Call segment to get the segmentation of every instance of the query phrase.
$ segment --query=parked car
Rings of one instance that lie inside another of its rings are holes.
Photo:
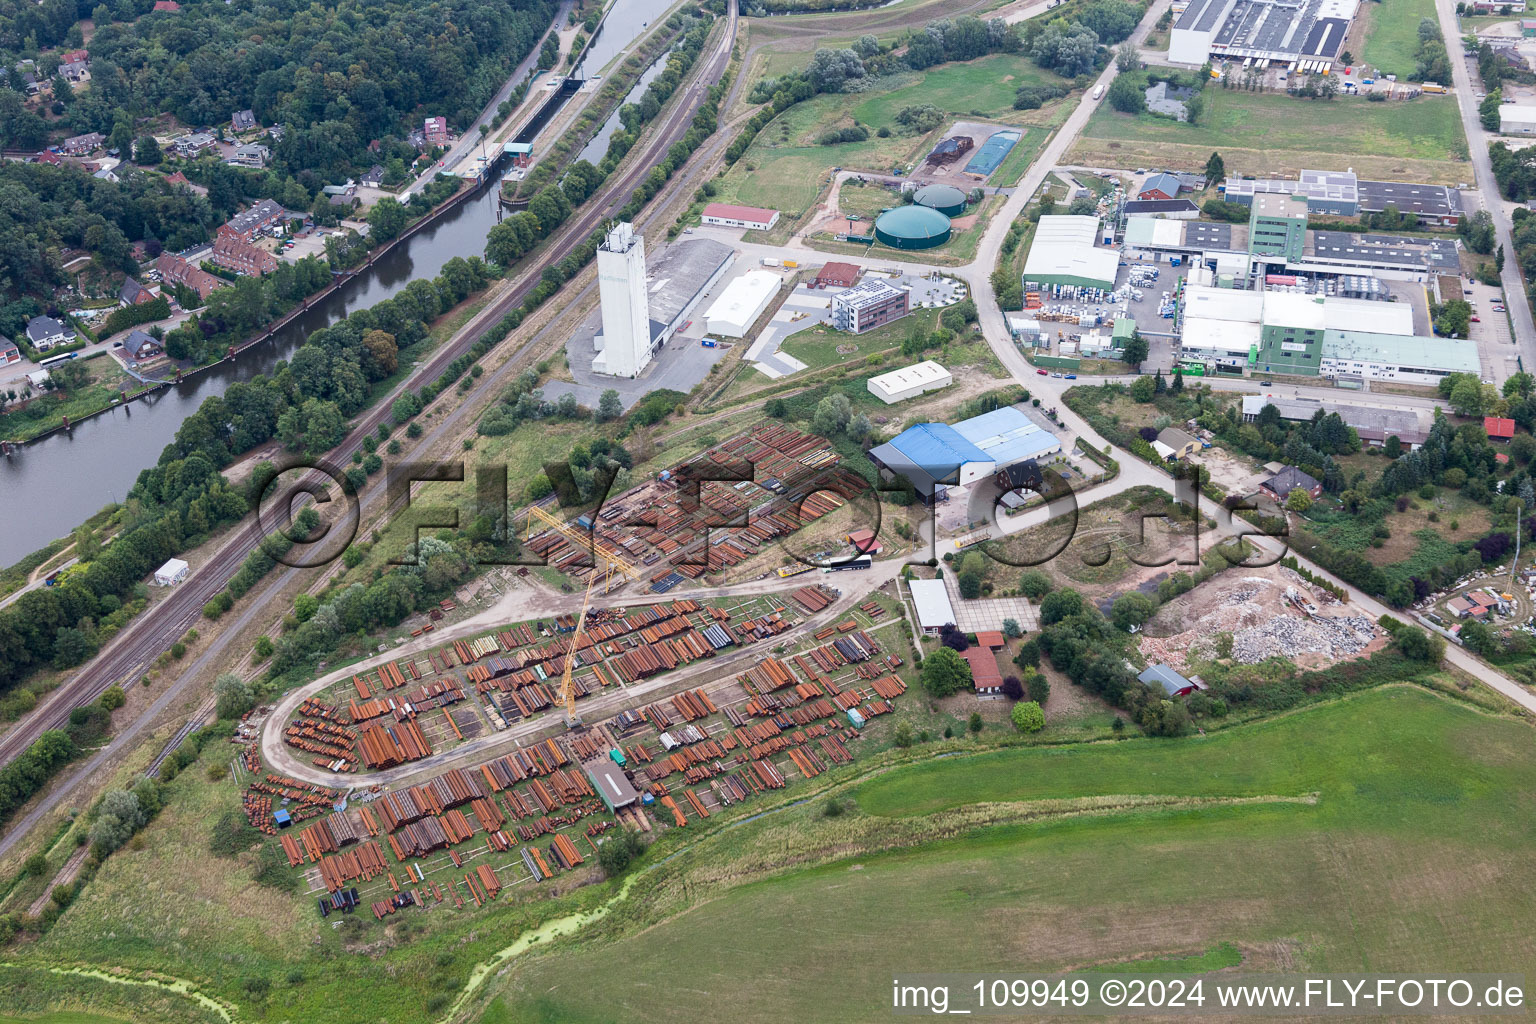
[[[1480,318],[1476,316],[1471,316],[1470,320],[1475,323],[1479,323],[1481,322]]]
[[[1037,369],[1037,374],[1043,376],[1048,376],[1048,371],[1044,369]]]
[[[1065,379],[1069,379],[1073,380],[1077,379],[1077,375],[1070,373],[1065,375]]]
[[[1062,373],[1058,372],[1054,372],[1049,375],[1054,378],[1062,378]]]
[[[1273,387],[1274,385],[1272,381],[1261,381],[1260,384],[1261,387]]]

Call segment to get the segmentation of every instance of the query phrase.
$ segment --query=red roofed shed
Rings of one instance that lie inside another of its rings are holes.
[[[1515,430],[1515,423],[1512,418],[1490,417],[1484,418],[1484,426],[1487,436],[1492,440],[1508,441],[1513,437]]]

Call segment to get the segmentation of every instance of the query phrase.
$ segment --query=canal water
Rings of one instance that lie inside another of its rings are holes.
[[[123,500],[141,470],[153,466],[182,423],[206,397],[223,394],[231,383],[271,372],[278,361],[289,358],[309,333],[391,296],[415,278],[433,278],[453,256],[482,256],[488,231],[496,222],[496,189],[491,186],[391,250],[268,339],[243,351],[235,360],[223,362],[173,387],[164,388],[21,449],[9,458],[0,457],[0,521],[8,524],[0,534],[0,565],[8,565],[62,535],[109,502]]]
[[[207,397],[223,394],[231,383],[271,372],[277,362],[288,358],[310,333],[395,294],[413,279],[435,277],[450,258],[483,255],[487,234],[497,220],[497,190],[493,185],[390,251],[267,340],[177,386],[168,387],[25,447],[11,458],[0,457],[0,544],[0,566],[8,565],[61,536],[108,503],[123,500],[141,471],[155,464],[185,418]],[[677,0],[617,0],[583,63],[594,75],[629,48],[637,37],[664,15]],[[618,124],[617,113],[601,128],[596,164]],[[650,69],[630,97],[636,99],[664,65],[664,59]]]

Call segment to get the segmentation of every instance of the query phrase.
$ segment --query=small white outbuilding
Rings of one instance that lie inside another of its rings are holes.
[[[187,562],[178,558],[171,558],[154,573],[155,584],[161,586],[172,586],[185,580],[190,575],[190,567]]]

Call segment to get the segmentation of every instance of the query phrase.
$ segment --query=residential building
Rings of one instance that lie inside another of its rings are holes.
[[[869,378],[866,385],[869,392],[886,404],[892,404],[949,386],[953,380],[951,373],[943,366],[932,360],[928,360]]]
[[[824,289],[829,288],[847,289],[857,284],[861,274],[861,268],[857,265],[845,262],[833,261],[826,264],[818,273],[811,287]]]
[[[59,59],[61,64],[68,63],[89,63],[90,57],[87,49],[76,49],[60,54]]]
[[[251,207],[235,215],[224,225],[219,228],[220,232],[231,232],[243,241],[251,241],[256,235],[269,230],[281,223],[284,218],[284,209],[272,199],[262,199]]]
[[[221,229],[215,240],[211,258],[214,265],[248,276],[260,276],[277,270],[277,260],[274,255],[242,239],[237,235]]]
[[[22,357],[20,350],[16,343],[0,334],[0,366],[12,365],[21,361]]]
[[[1163,455],[1165,459],[1182,461],[1195,453],[1200,447],[1198,440],[1187,432],[1179,428],[1169,427],[1160,431],[1157,436],[1157,441],[1168,449],[1168,454]]]
[[[996,699],[1002,696],[1002,676],[998,668],[996,653],[992,649],[978,644],[969,647],[960,654],[968,664],[976,694],[984,699]]]
[[[89,63],[85,61],[75,61],[73,62],[61,62],[58,69],[58,74],[73,85],[89,80],[90,76],[89,69]]]
[[[1181,189],[1180,180],[1174,175],[1165,171],[1149,176],[1138,191],[1137,200],[1171,200],[1177,197]]]
[[[72,343],[75,339],[75,333],[72,327],[56,319],[46,316],[37,316],[28,321],[27,328],[28,342],[39,351],[46,351],[58,345]]]
[[[1506,12],[1513,13],[1524,13],[1527,9],[1526,0],[1510,0],[1506,2],[1502,0],[1472,0],[1468,5],[1474,14],[1502,14]]]
[[[375,164],[366,172],[361,175],[361,184],[366,187],[373,188],[377,188],[381,186],[385,175],[385,170],[381,165]]]
[[[64,162],[62,157],[58,154],[51,151],[46,150],[38,152],[32,159],[33,163],[55,166],[62,166]]]
[[[80,156],[90,153],[101,147],[105,140],[105,136],[99,132],[92,132],[67,138],[60,147],[65,155]]]
[[[123,343],[123,351],[128,358],[137,361],[143,361],[159,355],[163,352],[163,347],[155,338],[143,330],[136,329],[129,332]]]
[[[194,187],[191,181],[186,177],[182,171],[177,170],[166,177],[166,181],[173,186],[183,186],[189,188]]]
[[[862,333],[907,315],[909,311],[910,294],[907,289],[893,286],[886,279],[870,278],[859,285],[833,295],[831,301],[831,318],[833,327],[856,334]]]
[[[1292,491],[1299,489],[1307,493],[1310,498],[1317,499],[1323,493],[1323,485],[1308,474],[1293,466],[1287,466],[1278,473],[1260,483],[1258,490],[1277,502],[1285,502]]]
[[[252,110],[247,109],[234,112],[231,119],[232,130],[238,135],[256,129],[257,125],[256,119]]]
[[[173,144],[174,151],[183,158],[195,156],[212,146],[216,143],[217,139],[212,133],[204,132],[195,132],[176,139]]]
[[[122,306],[129,306],[152,301],[158,296],[132,277],[126,277],[119,291],[119,301]]]
[[[213,292],[226,283],[222,279],[195,266],[184,259],[170,254],[162,254],[156,261],[156,268],[159,272],[164,283],[184,286],[196,292],[200,299],[206,300]]]
[[[240,145],[234,150],[228,162],[236,165],[258,169],[265,168],[270,157],[270,149],[265,145],[254,143]]]
[[[424,121],[423,133],[425,141],[428,146],[446,146],[449,141],[449,133],[446,118],[441,116],[427,117]]]
[[[92,177],[96,179],[116,183],[120,181],[120,179],[113,169],[101,168],[93,172]]]
[[[704,207],[701,217],[702,224],[758,230],[769,230],[777,223],[780,216],[779,211],[724,203],[710,203]]]

